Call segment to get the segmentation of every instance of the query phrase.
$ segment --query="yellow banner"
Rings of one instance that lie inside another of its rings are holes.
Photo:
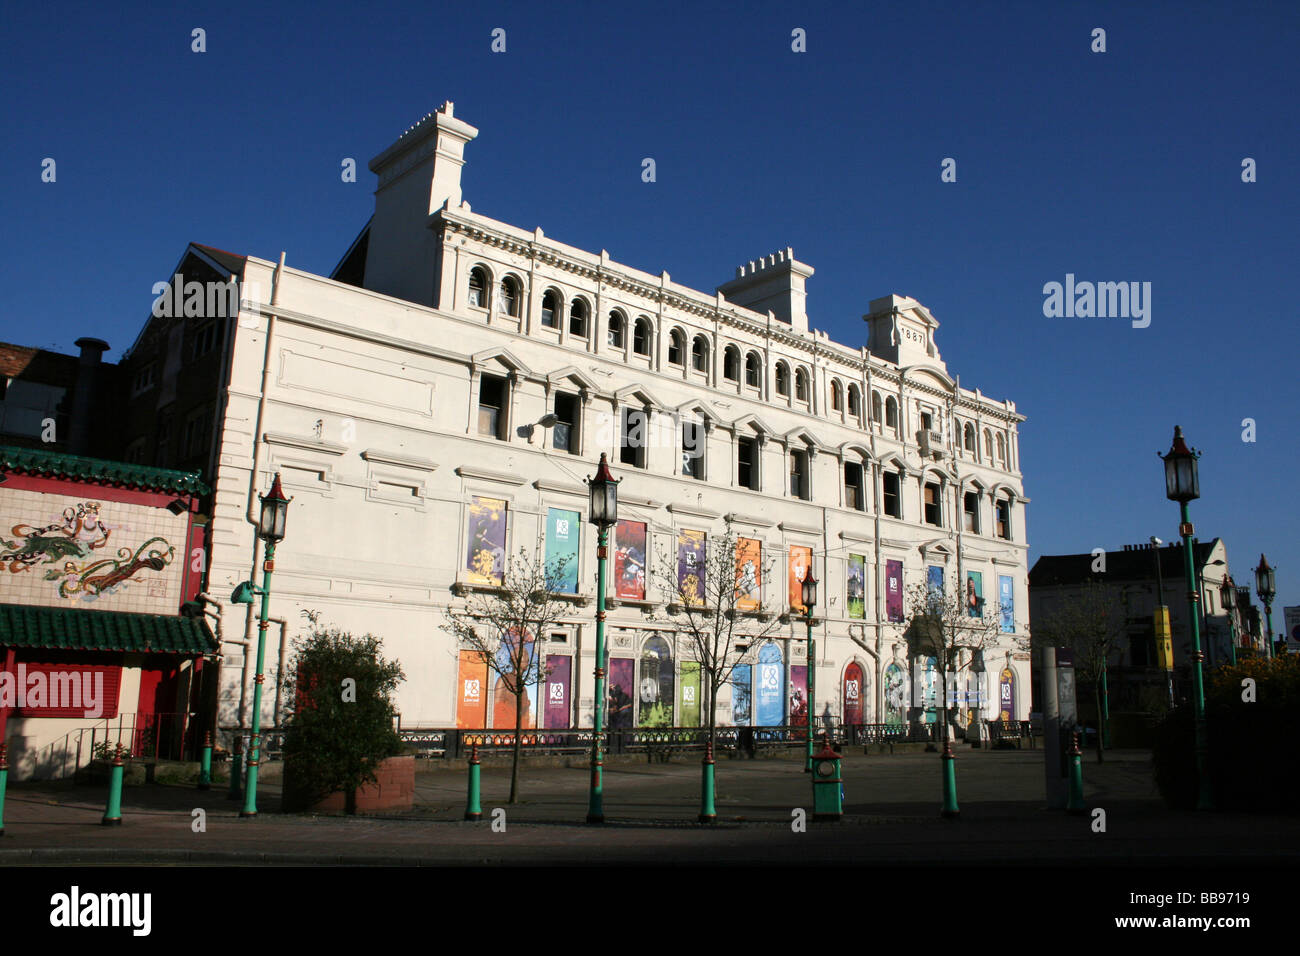
[[[1168,670],[1173,669],[1172,639],[1168,607],[1159,605],[1155,613],[1155,640],[1158,659],[1162,668]]]

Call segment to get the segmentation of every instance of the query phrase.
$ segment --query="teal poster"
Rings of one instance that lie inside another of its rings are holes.
[[[968,571],[966,581],[965,606],[970,617],[983,617],[984,601],[982,590],[982,572]]]
[[[1000,629],[1002,633],[1011,633],[1015,632],[1014,615],[1014,582],[1011,576],[999,575],[999,584]]]
[[[733,724],[737,726],[744,726],[749,725],[751,717],[751,703],[752,693],[751,689],[752,671],[751,664],[739,664],[734,667],[731,678],[732,694],[732,712]]]
[[[782,655],[776,644],[769,641],[760,649],[757,678],[757,696],[755,724],[759,726],[780,726],[784,721],[784,704]]]
[[[574,594],[578,589],[578,559],[581,521],[579,512],[550,508],[547,515],[545,545],[545,561],[547,573],[557,575],[551,589],[557,593]]]

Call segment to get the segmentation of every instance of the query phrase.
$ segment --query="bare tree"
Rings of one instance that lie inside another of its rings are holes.
[[[950,589],[923,581],[907,588],[907,600],[909,612],[907,638],[912,656],[934,657],[940,675],[942,690],[942,743],[946,745],[951,741],[947,702],[949,673],[954,677],[972,665],[997,644],[999,631],[998,615],[985,608],[982,600],[972,601],[968,595],[961,592],[956,584]]]
[[[499,585],[474,589],[468,592],[463,608],[447,608],[442,629],[456,637],[459,646],[472,651],[498,677],[499,685],[514,698],[515,722],[509,803],[518,802],[518,775],[523,736],[522,732],[529,688],[542,685],[549,673],[541,664],[540,648],[546,632],[568,612],[568,603],[559,597],[568,557],[547,562],[521,548],[517,558],[506,562]]]
[[[1083,589],[1063,597],[1053,610],[1037,623],[1033,637],[1034,645],[1040,647],[1061,647],[1073,651],[1076,679],[1089,683],[1094,692],[1097,722],[1097,762],[1104,762],[1105,715],[1104,692],[1110,663],[1118,663],[1127,634],[1127,623],[1123,608],[1113,589],[1096,580],[1088,580]]]
[[[658,573],[655,577],[663,591],[670,615],[700,668],[709,742],[716,743],[716,705],[719,689],[731,679],[736,666],[751,658],[753,649],[779,628],[778,614],[772,610],[768,588],[775,584],[770,573],[774,562],[737,551],[741,539],[728,521],[723,534],[686,539],[681,532],[674,549],[657,554]],[[745,641],[750,646],[743,650],[736,645]]]

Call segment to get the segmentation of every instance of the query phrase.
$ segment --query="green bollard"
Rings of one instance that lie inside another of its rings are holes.
[[[1072,746],[1069,752],[1070,766],[1069,785],[1067,811],[1072,814],[1082,814],[1086,810],[1083,793],[1082,765],[1081,752],[1079,746],[1079,735],[1077,731],[1072,736]]]
[[[212,736],[210,731],[205,731],[204,744],[202,751],[201,762],[198,784],[198,790],[210,790],[211,780]]]
[[[702,765],[702,792],[701,809],[698,817],[699,823],[716,823],[715,798],[715,765],[712,740],[706,743],[706,752]]]
[[[231,766],[229,786],[227,798],[236,800],[241,798],[242,748],[242,734],[236,733],[233,741],[231,759]]]
[[[0,741],[0,836],[4,836],[4,817],[3,815],[8,772],[7,753],[7,746],[4,742]]]
[[[118,743],[110,773],[110,779],[108,799],[105,813],[101,821],[102,825],[118,825],[122,824],[121,811],[121,793],[124,774],[121,747]]]
[[[952,751],[950,741],[946,740],[944,750],[941,758],[943,775],[943,806],[941,814],[945,818],[954,819],[958,818],[960,813],[956,797],[955,769],[954,765],[955,757]]]
[[[477,754],[477,743],[473,743],[469,760],[469,771],[467,804],[464,819],[470,821],[479,821],[481,817],[480,794],[480,775],[481,771],[480,764]]]

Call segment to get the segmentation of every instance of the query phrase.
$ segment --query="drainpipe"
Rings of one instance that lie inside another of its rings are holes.
[[[276,681],[273,717],[273,726],[277,729],[281,729],[281,716],[282,694],[285,681],[285,672],[287,652],[287,621],[282,618],[268,618],[268,622],[279,625],[280,629],[279,664]]]
[[[222,630],[222,616],[224,612],[224,605],[205,593],[199,593],[196,598],[202,603],[211,605],[218,609],[215,613],[204,609],[204,615],[212,617],[216,623],[216,630],[219,646],[227,643],[234,644],[243,648],[243,663],[240,688],[239,708],[238,712],[240,727],[245,723],[247,706],[247,689],[250,665],[249,640],[239,638],[224,638]]]

